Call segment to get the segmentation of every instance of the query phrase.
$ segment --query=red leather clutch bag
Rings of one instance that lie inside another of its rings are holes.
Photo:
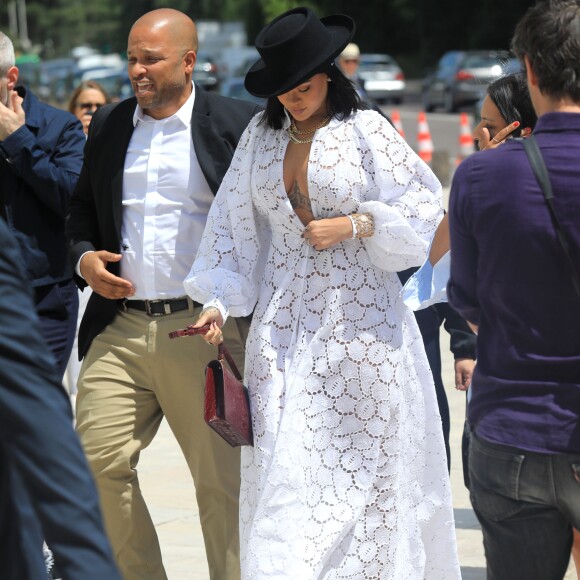
[[[205,380],[205,393],[204,418],[207,424],[229,444],[234,447],[244,445],[253,445],[253,438],[248,393],[247,389],[242,383],[242,377],[226,347],[222,343],[218,347],[218,358],[209,362],[206,367]],[[170,338],[200,334],[205,334],[209,328],[209,324],[196,329],[192,326],[169,333]],[[230,368],[224,365],[224,357],[228,364]]]

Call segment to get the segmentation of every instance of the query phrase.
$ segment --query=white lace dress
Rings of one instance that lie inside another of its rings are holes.
[[[185,286],[191,297],[204,304],[217,298],[235,317],[255,312],[247,344],[245,380],[250,392],[255,446],[242,449],[242,483],[240,506],[242,576],[245,580],[416,579],[440,580],[460,578],[446,457],[433,383],[415,318],[399,297],[400,284],[395,272],[423,263],[428,244],[441,217],[440,186],[431,172],[380,115],[364,110],[342,122],[335,120],[315,134],[308,166],[308,189],[315,218],[334,217],[364,211],[374,216],[375,232],[373,238],[348,240],[328,250],[315,251],[301,237],[304,227],[290,205],[283,183],[283,160],[288,140],[287,131],[274,131],[253,120],[244,134],[210,212],[201,247]]]

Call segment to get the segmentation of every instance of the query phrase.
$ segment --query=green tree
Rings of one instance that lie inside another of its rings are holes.
[[[127,35],[132,23],[144,13],[153,9],[168,6],[181,10],[195,19],[240,20],[245,23],[249,42],[253,43],[256,35],[265,23],[288,9],[303,5],[311,6],[319,16],[341,13],[351,16],[357,24],[355,40],[364,52],[387,52],[417,63],[417,68],[431,66],[445,50],[479,48],[508,48],[515,25],[524,12],[536,0],[481,0],[477,3],[455,0],[369,0],[362,2],[343,0],[27,0],[29,36],[34,44],[43,47],[45,57],[66,56],[74,46],[88,44],[96,48],[123,52],[126,48]],[[7,2],[0,2],[0,28],[6,29],[8,24]]]

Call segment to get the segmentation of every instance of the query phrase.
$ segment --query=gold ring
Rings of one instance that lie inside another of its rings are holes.
[[[493,138],[491,139],[494,143],[498,144],[501,142],[497,140],[496,141],[495,137],[491,137]]]

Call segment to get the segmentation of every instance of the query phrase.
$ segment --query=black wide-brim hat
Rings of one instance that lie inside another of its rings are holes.
[[[262,58],[250,68],[246,75],[244,84],[248,92],[258,97],[268,98],[288,92],[309,78],[331,66],[334,60],[352,39],[355,29],[354,21],[346,15],[333,15],[319,19],[312,10],[306,7],[300,7],[288,11],[277,17],[262,29],[256,38],[255,46]]]

